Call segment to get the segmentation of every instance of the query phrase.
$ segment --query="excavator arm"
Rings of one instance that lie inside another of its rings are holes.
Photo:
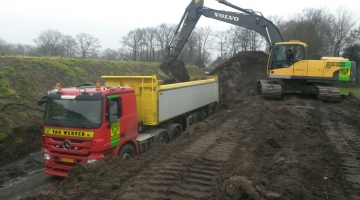
[[[198,21],[202,15],[206,17],[225,22],[231,24],[249,29],[254,31],[258,33],[264,37],[270,45],[270,47],[277,42],[284,42],[283,38],[278,28],[269,20],[262,16],[262,14],[249,9],[244,9],[236,6],[230,3],[225,0],[218,0],[218,2],[243,12],[243,13],[232,12],[217,10],[212,9],[204,7],[204,0],[192,0],[186,9],[182,18],[174,33],[174,35],[170,43],[173,44],[176,37],[178,36],[175,46],[168,46],[168,52],[166,58],[167,62],[169,63],[176,60],[186,43],[189,37],[196,25]],[[175,50],[171,53],[172,48]]]

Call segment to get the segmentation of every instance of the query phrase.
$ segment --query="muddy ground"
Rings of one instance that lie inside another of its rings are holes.
[[[222,99],[224,103],[220,111],[199,124],[194,125],[184,132],[179,140],[166,144],[155,145],[143,155],[130,161],[123,161],[118,158],[107,158],[97,163],[77,166],[70,173],[68,178],[56,185],[50,185],[38,194],[27,199],[193,199],[360,199],[360,100],[353,96],[346,97],[341,104],[326,104],[308,97],[293,95],[284,96],[283,101],[272,101],[263,99],[255,93],[255,80],[265,76],[266,56],[263,52],[243,52],[223,64],[214,71],[219,77]]]

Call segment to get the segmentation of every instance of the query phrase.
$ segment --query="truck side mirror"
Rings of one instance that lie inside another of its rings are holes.
[[[117,102],[110,102],[110,122],[116,122],[118,119],[118,107]]]
[[[47,96],[44,96],[40,98],[37,104],[39,106],[40,106],[47,102]]]

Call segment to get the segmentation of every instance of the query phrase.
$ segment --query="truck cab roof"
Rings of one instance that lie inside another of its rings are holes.
[[[96,97],[94,96],[101,97],[114,94],[135,92],[133,91],[135,90],[131,87],[119,86],[90,86],[70,87],[62,88],[58,86],[56,87],[52,90],[51,90],[49,94],[51,93],[61,97],[67,96],[70,98],[74,98],[82,96],[89,96]]]

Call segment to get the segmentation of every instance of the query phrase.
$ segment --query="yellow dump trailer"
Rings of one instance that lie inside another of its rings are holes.
[[[167,141],[176,138],[177,131],[182,132],[187,126],[202,120],[208,116],[214,114],[219,99],[218,80],[216,76],[203,77],[200,79],[192,76],[191,81],[171,84],[163,84],[163,80],[158,80],[154,74],[153,76],[102,76],[101,78],[105,80],[105,86],[114,87],[130,87],[135,91],[138,123],[139,125],[139,136],[137,140],[140,142],[159,135],[164,128],[168,134]]]

